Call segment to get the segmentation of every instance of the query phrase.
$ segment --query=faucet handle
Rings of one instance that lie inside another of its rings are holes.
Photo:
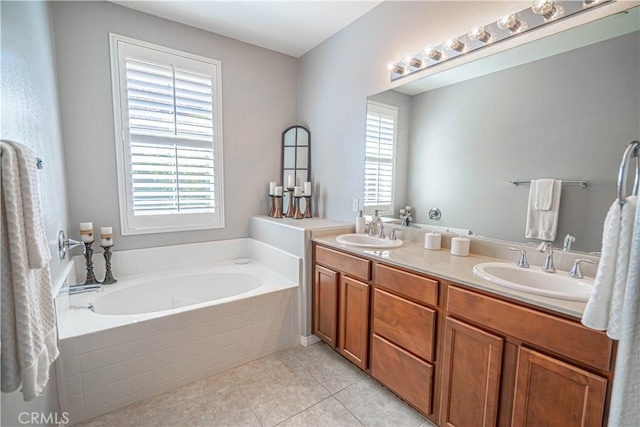
[[[389,238],[391,240],[397,240],[397,232],[403,230],[400,228],[393,228],[393,229]]]
[[[512,251],[520,251],[520,255],[519,259],[517,263],[517,266],[523,268],[528,268],[530,267],[527,259],[527,254],[526,250],[521,249],[513,247],[509,247],[508,249]]]
[[[584,262],[592,264],[598,264],[598,262],[593,260],[587,259],[576,259],[573,266],[570,271],[569,273],[569,277],[575,278],[579,279],[585,277],[584,276],[581,271],[580,265],[583,261]]]

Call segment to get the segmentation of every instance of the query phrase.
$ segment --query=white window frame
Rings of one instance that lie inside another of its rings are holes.
[[[397,151],[398,140],[397,136],[398,132],[398,107],[374,101],[368,100],[366,114],[368,115],[370,110],[382,114],[393,115],[394,119],[393,151],[391,163],[392,169],[391,200],[389,205],[385,205],[365,206],[363,200],[364,214],[373,214],[375,210],[379,210],[381,215],[394,215],[395,205],[395,196]],[[367,160],[366,153],[366,135],[365,138],[365,164]],[[365,134],[366,132],[366,116],[365,118]]]
[[[223,138],[222,122],[221,65],[220,61],[168,48],[112,33],[109,33],[115,132],[115,141],[118,184],[118,191],[121,231],[122,235],[133,235],[221,228],[225,227],[224,203]],[[160,57],[171,55],[172,63],[178,64],[182,61],[201,61],[205,67],[211,67],[207,73],[212,73],[213,104],[215,110],[213,135],[215,195],[215,213],[184,213],[153,215],[134,215],[129,131],[126,78],[126,62],[119,55],[118,46],[123,44],[156,50]]]

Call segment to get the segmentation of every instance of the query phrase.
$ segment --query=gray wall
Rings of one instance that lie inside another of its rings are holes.
[[[300,121],[309,127],[312,133],[312,173],[318,195],[317,210],[324,217],[353,222],[352,200],[359,197],[362,201],[364,174],[364,151],[366,100],[368,96],[392,88],[385,65],[390,61],[400,59],[408,52],[419,52],[429,40],[445,40],[453,34],[462,34],[480,22],[490,22],[514,5],[522,10],[531,2],[493,1],[475,1],[461,2],[439,1],[393,1],[384,2],[303,56],[300,61]]]
[[[573,249],[588,251],[600,251],[603,219],[616,194],[617,173],[622,153],[629,142],[640,137],[640,32],[627,35],[496,73],[421,94],[412,97],[407,202],[416,206],[414,220],[423,223],[465,228],[486,236],[513,241],[523,241],[529,186],[513,187],[507,181],[515,179],[547,178],[589,180],[586,190],[576,186],[563,186],[557,241],[560,245],[564,234],[571,232],[578,237]],[[444,215],[438,223],[428,220],[427,212],[432,207],[439,207]]]
[[[54,283],[59,279],[61,270],[66,265],[57,258],[57,230],[67,228],[68,218],[64,168],[64,157],[61,137],[58,98],[56,85],[55,64],[49,4],[44,2],[10,2],[2,1],[1,6],[1,84],[2,100],[0,110],[0,138],[15,140],[31,147],[44,163],[44,169],[38,172],[40,196],[46,233],[53,256],[50,266]],[[22,412],[52,413],[58,411],[58,401],[55,372],[52,368],[49,384],[44,394],[34,401],[24,403],[20,391],[2,395],[1,402],[2,413],[1,424],[8,426],[19,425],[18,415]]]
[[[120,250],[243,237],[249,236],[249,219],[252,215],[265,213],[268,209],[268,181],[280,178],[281,133],[287,126],[297,123],[298,63],[295,58],[106,2],[92,2],[54,2],[52,6],[57,58],[63,130],[66,152],[71,234],[78,239],[79,221],[93,221],[95,227],[110,225],[114,227],[116,249]],[[118,205],[108,36],[110,32],[220,60],[222,64],[222,75],[225,207],[226,225],[225,229],[121,237]]]

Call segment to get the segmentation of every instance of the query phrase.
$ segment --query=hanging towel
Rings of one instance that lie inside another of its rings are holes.
[[[546,211],[551,210],[553,199],[555,180],[553,179],[539,179],[531,181],[531,188],[534,192],[534,209],[539,210]]]
[[[620,232],[622,208],[616,199],[611,206],[607,214],[604,222],[601,255],[594,284],[594,291],[587,303],[582,319],[582,324],[590,328],[597,330],[606,330],[609,320],[609,310],[612,292],[613,284],[615,280],[615,272]]]
[[[628,272],[631,263],[633,264],[630,254],[637,206],[637,196],[633,195],[626,198],[626,202],[622,208],[619,239],[618,244],[616,262],[615,275],[609,308],[609,319],[607,327],[607,335],[611,338],[616,340],[620,339],[621,325],[625,310],[624,306]],[[636,263],[640,262],[640,259],[636,259]]]
[[[640,209],[636,209],[635,224],[630,246],[629,266],[626,283],[626,290],[624,300],[624,312],[621,318],[619,341],[616,359],[615,376],[613,382],[611,396],[611,404],[609,414],[609,426],[636,426],[640,417],[640,368]]]
[[[550,241],[554,241],[556,236],[561,195],[562,180],[543,180],[546,181],[553,181],[551,199],[551,204],[548,210],[541,210],[536,208],[536,205],[543,207],[545,206],[545,191],[538,192],[538,180],[532,180],[529,194],[527,216],[525,236],[528,238]],[[540,198],[540,203],[537,202]]]
[[[2,296],[0,306],[1,323],[0,327],[1,343],[1,388],[3,392],[12,392],[22,384],[23,397],[27,401],[32,400],[41,395],[48,382],[50,366],[58,356],[55,314],[51,289],[50,273],[48,263],[39,268],[30,268],[29,250],[27,249],[28,235],[38,235],[40,229],[44,230],[41,217],[25,218],[33,213],[25,211],[25,206],[33,207],[33,201],[25,203],[22,196],[28,192],[37,197],[37,181],[26,178],[21,172],[20,160],[26,158],[18,154],[14,147],[16,143],[1,142],[2,161],[1,202],[2,223],[1,244],[1,264],[0,291]],[[26,156],[32,156],[31,150],[22,147]],[[37,224],[27,233],[26,224]],[[31,185],[29,189],[24,187]]]

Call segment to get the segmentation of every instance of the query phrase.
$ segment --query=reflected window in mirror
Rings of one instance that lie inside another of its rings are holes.
[[[394,106],[368,100],[367,107],[366,134],[366,145],[364,199],[364,205],[365,213],[370,214],[379,209],[383,214],[393,214],[395,174],[395,167],[397,136],[398,108]]]

